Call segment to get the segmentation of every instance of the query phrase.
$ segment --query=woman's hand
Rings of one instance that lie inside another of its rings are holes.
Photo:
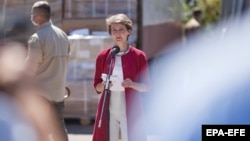
[[[96,86],[96,90],[101,93],[105,90],[106,81],[103,81]],[[109,85],[109,90],[113,85],[111,82]]]
[[[138,91],[142,92],[146,92],[147,90],[147,89],[146,85],[142,83],[138,83],[131,80],[130,78],[127,78],[121,83],[123,87],[128,88],[132,88]]]
[[[133,81],[129,78],[127,78],[121,83],[123,87],[128,88],[132,88],[133,84]]]

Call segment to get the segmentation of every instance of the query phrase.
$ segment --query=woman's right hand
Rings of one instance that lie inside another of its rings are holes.
[[[105,89],[106,81],[103,81],[97,85],[96,90],[101,93],[103,93],[103,92]],[[111,82],[109,85],[109,90],[113,85]]]

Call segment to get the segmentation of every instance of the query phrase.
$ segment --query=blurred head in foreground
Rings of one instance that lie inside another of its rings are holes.
[[[32,79],[30,77],[29,73],[22,70],[26,67],[23,64],[25,50],[22,45],[14,42],[10,42],[0,47],[0,67],[1,65],[0,74],[0,113],[1,117],[0,124],[5,126],[0,126],[0,131],[5,131],[0,133],[1,139],[5,139],[9,141],[43,141],[48,139],[47,133],[57,132],[59,128],[58,123],[59,122],[55,117],[54,110],[48,101],[41,97],[43,91],[37,87],[36,82]],[[8,139],[11,138],[11,140]]]
[[[13,41],[21,43],[25,46],[27,45],[27,40],[29,35],[33,29],[31,22],[29,22],[29,17],[24,15],[21,11],[16,11],[12,12],[6,12],[5,16],[0,13],[0,43],[6,42],[9,41]]]

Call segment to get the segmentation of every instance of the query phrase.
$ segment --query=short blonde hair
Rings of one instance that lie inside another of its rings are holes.
[[[130,18],[129,19],[127,15],[121,13],[119,14],[113,15],[107,18],[106,19],[107,29],[110,35],[111,33],[111,24],[116,23],[124,24],[126,26],[127,30],[132,30],[132,20]]]

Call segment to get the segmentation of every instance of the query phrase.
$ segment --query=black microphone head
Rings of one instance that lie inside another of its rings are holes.
[[[118,46],[114,46],[113,48],[112,46],[112,53],[115,53],[116,54],[120,52],[120,48]]]

